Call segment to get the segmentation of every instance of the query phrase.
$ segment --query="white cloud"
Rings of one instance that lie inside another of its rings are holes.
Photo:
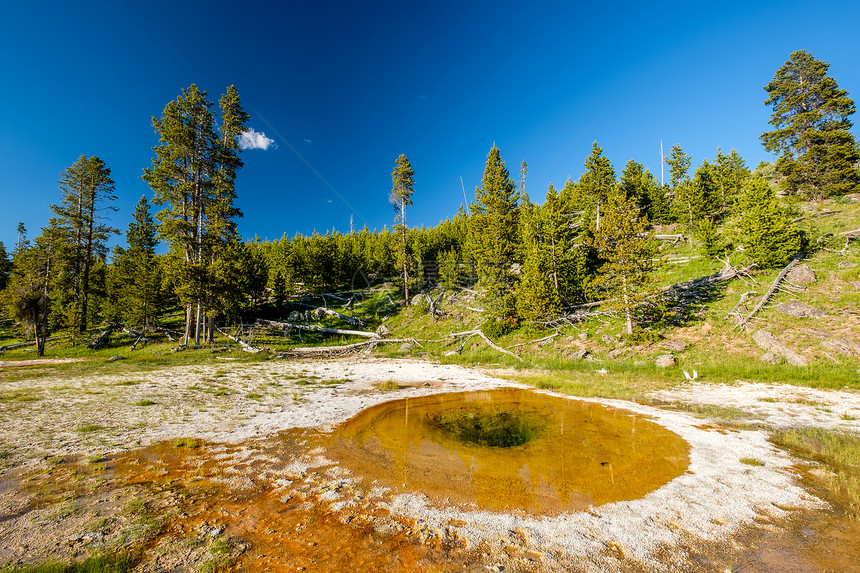
[[[274,140],[268,137],[262,132],[257,132],[252,128],[247,129],[249,130],[243,132],[238,138],[238,145],[242,150],[253,149],[257,149],[266,150],[271,148],[276,150],[277,146]]]

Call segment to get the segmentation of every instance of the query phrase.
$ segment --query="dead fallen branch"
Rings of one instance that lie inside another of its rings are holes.
[[[1,354],[8,350],[12,350],[32,346],[37,343],[34,341],[28,341],[28,342],[8,344],[9,345],[0,346],[0,354]],[[51,337],[47,339],[46,338],[45,342],[54,342],[62,339],[66,337]]]
[[[487,345],[501,353],[512,357],[518,360],[523,361],[521,357],[497,345],[479,329],[468,331],[457,333],[453,333],[448,336],[453,337],[467,336],[470,338],[473,336],[480,336],[487,344]]]
[[[528,341],[516,344],[509,347],[509,349],[517,348],[523,346],[535,344],[542,344],[547,342],[560,334],[556,332],[550,335],[536,340]]]
[[[346,345],[329,346],[298,347],[277,353],[278,358],[299,358],[330,357],[343,356],[363,351],[371,351],[380,345],[394,343],[405,343],[409,342],[414,343],[420,346],[418,340],[411,338],[385,339],[377,338],[377,339],[354,343]]]
[[[298,330],[302,330],[349,336],[359,336],[369,338],[379,338],[379,336],[374,332],[339,329],[328,328],[312,325],[307,325],[281,321],[277,321],[261,319],[257,319],[257,323],[264,324],[281,328],[293,328]]]
[[[216,326],[216,330],[223,335],[230,339],[239,344],[243,351],[254,353],[258,353],[266,351],[261,348],[254,346],[250,343],[243,340],[237,337],[235,337],[225,332]]]
[[[783,268],[771,284],[769,288],[755,307],[750,312],[747,316],[741,318],[737,325],[732,329],[737,328],[744,330],[748,326],[749,322],[757,313],[761,311],[774,294],[779,288],[781,283],[785,278],[793,267],[797,265],[802,259],[804,254],[802,251],[797,253],[789,264]]]

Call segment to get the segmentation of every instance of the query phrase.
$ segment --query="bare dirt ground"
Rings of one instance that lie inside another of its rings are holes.
[[[76,558],[101,548],[142,547],[138,571],[197,571],[229,563],[249,571],[339,570],[345,564],[358,569],[439,570],[721,571],[740,561],[744,570],[839,570],[845,558],[814,555],[826,535],[838,542],[838,535],[815,519],[828,505],[802,487],[793,457],[769,443],[765,431],[719,429],[688,413],[615,400],[592,401],[644,414],[683,437],[691,446],[688,472],[639,499],[609,504],[552,518],[458,509],[432,503],[421,493],[397,491],[369,484],[325,458],[324,437],[334,426],[367,407],[388,400],[433,393],[517,386],[488,372],[418,361],[357,358],[339,361],[295,362],[282,361],[173,368],[130,376],[101,376],[76,380],[47,376],[0,384],[0,462],[7,469],[0,482],[0,564]],[[765,427],[811,425],[859,432],[860,394],[741,382],[734,386],[697,384],[656,392],[657,401],[708,403],[745,409]],[[382,391],[378,385],[385,383],[400,390]]]

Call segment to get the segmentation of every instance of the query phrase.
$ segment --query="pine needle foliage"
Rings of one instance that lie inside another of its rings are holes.
[[[632,336],[635,323],[641,323],[648,314],[645,310],[658,304],[658,285],[652,272],[657,266],[658,246],[652,231],[648,231],[648,220],[634,200],[618,190],[610,194],[601,218],[600,229],[594,229],[591,241],[599,257],[603,262],[593,282],[595,289],[603,291],[604,308],[617,311],[624,316],[626,333]]]
[[[853,135],[850,131],[852,124],[848,117],[855,112],[854,102],[828,73],[829,64],[816,59],[806,50],[792,52],[788,61],[778,69],[772,81],[764,88],[770,97],[763,103],[772,107],[773,113],[769,122],[775,129],[762,134],[760,138],[766,150],[780,154],[775,168],[784,176],[782,185],[788,192],[815,199],[853,192],[860,187],[860,177],[855,166],[860,159],[860,153]]]

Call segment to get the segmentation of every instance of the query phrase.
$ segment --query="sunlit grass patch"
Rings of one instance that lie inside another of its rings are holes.
[[[106,428],[96,424],[89,423],[83,424],[77,427],[76,430],[81,433],[92,433],[100,431]]]
[[[803,457],[825,465],[832,472],[834,477],[819,477],[818,481],[836,500],[845,504],[849,514],[860,520],[860,436],[834,430],[810,427],[773,432],[771,439],[777,445],[788,448]]]

